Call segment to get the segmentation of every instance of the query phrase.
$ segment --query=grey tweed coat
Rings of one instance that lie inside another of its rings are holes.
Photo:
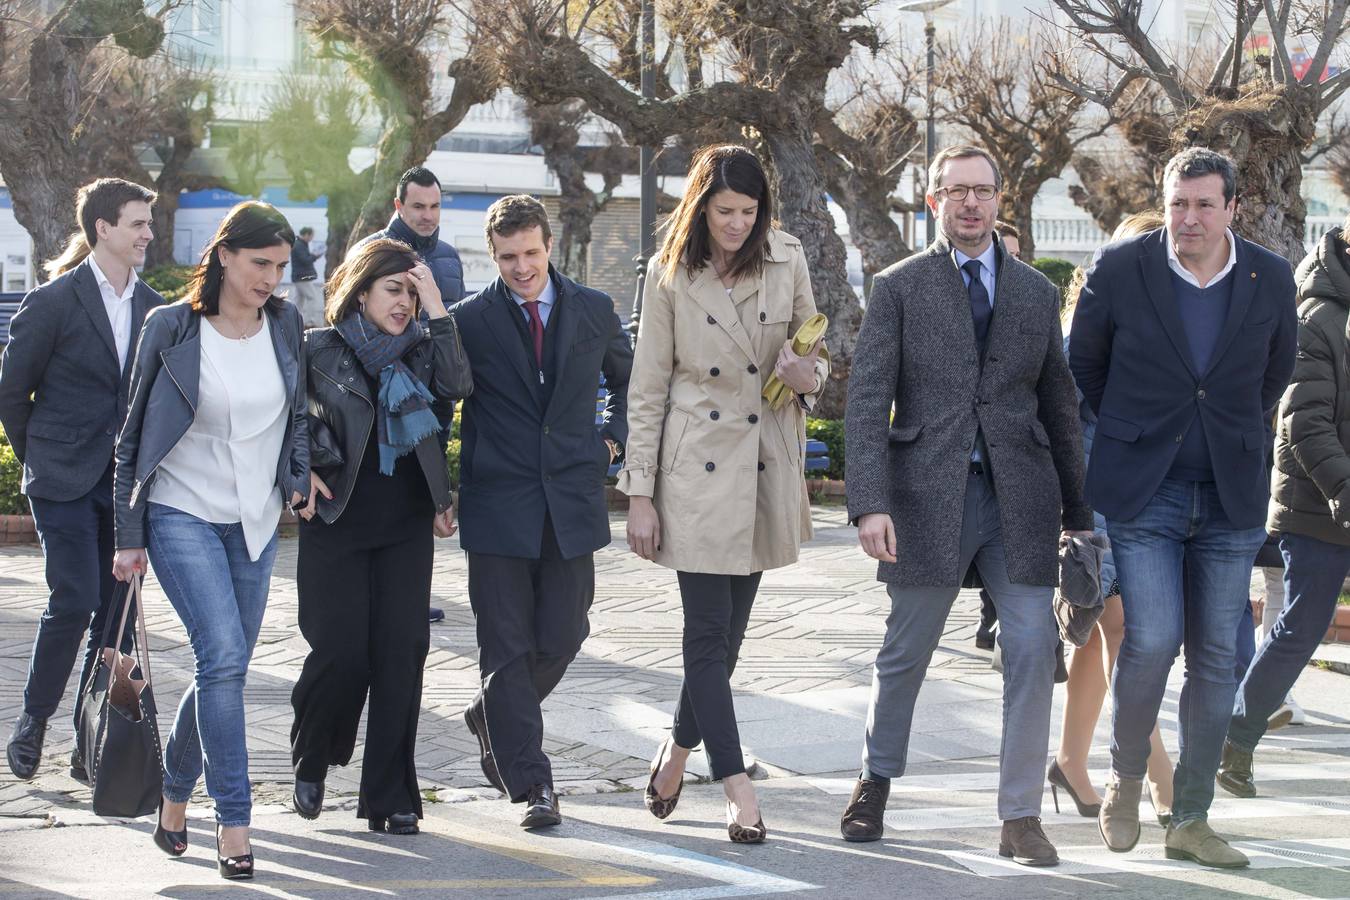
[[[1093,517],[1083,495],[1084,459],[1076,390],[1063,352],[1057,289],[1035,269],[1004,254],[1000,245],[993,318],[983,362],[979,359],[967,290],[948,243],[941,238],[930,248],[878,274],[853,357],[846,408],[846,485],[850,521],[870,513],[890,513],[897,532],[897,562],[879,564],[878,580],[910,586],[958,586],[963,577],[958,558],[969,463],[978,428],[982,427],[999,508],[1009,579],[1015,583],[1054,586],[1058,573],[1057,548],[1060,529],[1091,530]]]

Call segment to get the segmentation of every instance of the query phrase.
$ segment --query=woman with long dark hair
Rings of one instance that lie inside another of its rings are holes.
[[[763,570],[795,563],[800,541],[812,535],[803,469],[805,415],[823,388],[830,367],[818,344],[803,357],[793,352],[791,338],[815,313],[805,256],[797,239],[773,227],[771,192],[759,160],[745,147],[726,145],[704,148],[693,159],[682,200],[666,224],[662,247],[648,275],[629,395],[629,439],[618,487],[630,496],[628,544],[640,556],[676,570],[684,614],[684,679],[671,734],[658,751],[645,797],[647,808],[663,820],[675,808],[689,751],[703,743],[713,777],[724,781],[729,838],[734,842],[759,843],[767,834],[744,763],[729,683]],[[773,374],[792,392],[786,403],[774,404],[764,398],[765,383]]]
[[[300,628],[311,648],[292,696],[295,715],[291,738],[295,772],[294,805],[301,817],[316,818],[321,811],[327,767],[351,761],[362,710],[370,698],[357,814],[375,831],[414,835],[422,810],[414,759],[423,665],[429,648],[429,618],[434,532],[446,537],[456,530],[438,408],[448,415],[454,401],[467,396],[473,384],[459,337],[430,269],[405,243],[383,238],[360,244],[330,278],[326,317],[331,327],[309,331],[306,340],[311,449],[310,502],[302,512],[297,573]],[[419,306],[428,318],[419,322]]]
[[[299,507],[309,490],[309,441],[301,353],[304,326],[295,307],[272,294],[282,279],[295,235],[284,217],[268,203],[246,202],[233,207],[209,243],[184,300],[152,310],[142,329],[130,382],[129,409],[115,451],[115,577],[127,581],[146,570],[147,552],[163,589],[187,631],[195,659],[194,678],[182,698],[164,753],[164,790],[153,840],[166,852],[177,857],[187,850],[186,805],[202,773],[216,808],[218,869],[223,878],[252,878],[254,869],[248,834],[251,802],[243,695],[247,670],[265,612],[282,506]]]

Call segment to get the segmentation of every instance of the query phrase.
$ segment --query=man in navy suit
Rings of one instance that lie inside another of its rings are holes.
[[[518,195],[499,199],[487,210],[486,239],[500,275],[490,286],[452,308],[474,375],[474,391],[463,405],[459,512],[462,546],[467,555],[469,598],[476,620],[482,690],[465,712],[466,724],[480,742],[484,775],[513,801],[528,804],[521,825],[531,829],[561,822],[549,761],[542,748],[543,727],[540,703],[557,685],[588,634],[588,613],[594,593],[593,552],[611,541],[603,479],[627,437],[626,396],[633,351],[608,296],[562,277],[548,262],[552,236],[544,206],[530,196]],[[603,373],[608,396],[601,428],[595,426],[596,394]]]
[[[1213,832],[1206,820],[1235,693],[1234,665],[1238,624],[1249,601],[1249,578],[1255,555],[1263,543],[1268,484],[1265,456],[1271,415],[1293,370],[1296,348],[1295,287],[1289,262],[1231,232],[1236,205],[1236,173],[1231,159],[1210,150],[1192,147],[1171,159],[1164,172],[1165,228],[1102,248],[1090,268],[1071,327],[1071,369],[1098,422],[1087,479],[1088,502],[1105,516],[1122,590],[1126,629],[1114,676],[1113,773],[1098,820],[1106,846],[1121,853],[1132,848],[1139,838],[1138,808],[1152,730],[1178,649],[1186,647],[1185,679],[1179,710],[1181,756],[1175,774],[1172,820],[1165,837],[1166,856],[1222,868],[1247,866],[1248,859]]]
[[[9,342],[0,361],[0,422],[23,469],[23,491],[28,497],[45,556],[45,573],[50,594],[33,647],[23,706],[6,749],[9,766],[18,779],[32,779],[40,762],[47,721],[60,703],[81,642],[87,643],[80,684],[86,682],[97,656],[102,630],[113,605],[113,441],[125,413],[132,351],[147,311],[164,300],[136,276],[135,267],[144,264],[146,246],[152,238],[151,211],[155,193],[131,182],[108,178],[84,186],[77,196],[76,218],[80,226],[63,255],[47,267],[54,279],[27,294],[11,321]],[[79,742],[80,697],[75,706],[76,749],[71,758],[71,775],[84,781],[85,765]]]

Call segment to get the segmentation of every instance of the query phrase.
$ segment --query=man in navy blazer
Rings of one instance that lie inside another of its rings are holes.
[[[609,297],[560,275],[548,262],[552,239],[544,206],[530,196],[502,197],[487,210],[487,241],[500,275],[489,287],[451,308],[474,374],[474,392],[463,404],[461,428],[461,481],[458,510],[462,547],[467,554],[469,598],[476,618],[482,690],[465,712],[466,724],[479,741],[484,775],[513,801],[528,803],[521,825],[529,829],[561,822],[549,761],[542,748],[543,727],[540,704],[559,682],[589,632],[587,616],[594,592],[593,552],[611,541],[603,479],[627,437],[626,397],[633,353]],[[600,429],[596,429],[596,397],[602,373],[608,395]]]
[[[23,706],[6,749],[9,766],[18,779],[32,778],[40,761],[47,721],[60,703],[81,642],[88,642],[80,682],[82,688],[96,660],[104,624],[113,606],[113,442],[125,413],[133,347],[147,311],[164,300],[135,276],[152,236],[150,214],[155,192],[121,179],[101,179],[79,189],[76,216],[80,226],[63,255],[47,267],[54,279],[27,294],[11,321],[9,342],[0,361],[0,422],[23,469],[23,491],[28,497],[45,556],[45,574],[50,594],[33,647]],[[80,695],[75,705],[76,748],[71,759],[71,775],[83,780],[86,772],[79,742]]]
[[[1231,160],[1209,149],[1191,148],[1170,159],[1164,173],[1165,228],[1102,248],[1089,270],[1070,332],[1070,369],[1099,420],[1086,483],[1088,501],[1105,516],[1122,590],[1126,628],[1114,675],[1113,774],[1098,820],[1107,847],[1124,853],[1139,840],[1138,806],[1153,727],[1172,665],[1184,641],[1187,667],[1180,702],[1181,753],[1175,776],[1172,820],[1165,837],[1166,856],[1216,867],[1245,867],[1248,859],[1209,829],[1207,816],[1234,699],[1236,632],[1249,596],[1250,570],[1262,542],[1269,489],[1265,456],[1272,413],[1292,373],[1296,349],[1295,287],[1289,262],[1231,232],[1236,204],[1236,173]]]

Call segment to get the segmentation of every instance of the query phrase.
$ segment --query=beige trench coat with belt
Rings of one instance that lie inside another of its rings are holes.
[[[628,399],[629,437],[617,487],[628,495],[652,497],[660,522],[660,545],[655,562],[681,571],[743,575],[791,564],[797,560],[800,542],[812,536],[809,505],[803,472],[806,412],[800,403],[789,403],[775,413],[760,396],[785,341],[816,311],[800,240],[772,229],[761,276],[742,278],[728,293],[709,264],[692,277],[682,266],[665,285],[661,268],[654,262],[647,278]],[[817,362],[815,391],[803,398],[809,410],[827,381],[828,361]]]

